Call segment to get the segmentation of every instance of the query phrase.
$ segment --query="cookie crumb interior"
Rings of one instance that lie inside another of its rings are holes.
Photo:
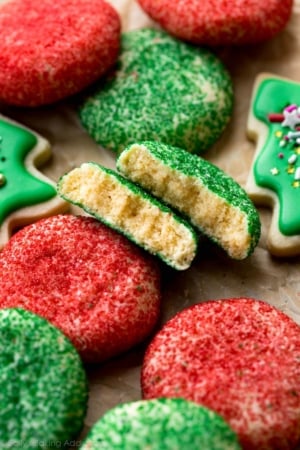
[[[233,259],[242,259],[246,257],[250,244],[251,238],[248,231],[247,217],[237,208],[231,205],[206,187],[199,178],[186,175],[163,163],[152,155],[145,145],[134,144],[119,156],[118,165],[123,174],[169,204],[190,218],[191,223],[210,237],[226,250]]]
[[[133,238],[137,244],[141,244],[152,253],[161,255],[164,260],[171,262],[176,269],[184,270],[189,267],[195,255],[197,244],[194,236],[189,228],[179,221],[170,213],[162,210],[148,199],[131,190],[114,176],[101,169],[97,164],[85,163],[74,169],[63,177],[59,184],[59,193],[66,199],[82,207],[87,211],[114,228]]]

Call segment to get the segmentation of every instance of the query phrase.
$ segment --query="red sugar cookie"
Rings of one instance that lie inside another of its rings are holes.
[[[243,450],[295,449],[300,440],[300,327],[287,316],[267,303],[249,298],[238,298],[213,301],[197,304],[180,312],[170,320],[154,338],[146,352],[141,374],[143,397],[147,399],[162,397],[181,397],[203,405],[220,414],[238,434]]]
[[[61,330],[72,341],[84,360],[92,362],[99,362],[118,354],[141,342],[152,330],[158,318],[160,302],[159,271],[152,258],[122,236],[90,217],[66,215],[57,215],[37,222],[22,229],[13,236],[0,255],[0,307],[21,307],[46,318]]]
[[[0,100],[10,104],[24,106],[34,106],[52,103],[78,92],[93,82],[106,72],[114,63],[118,55],[120,30],[120,19],[114,8],[103,0],[61,0],[57,1],[49,0],[11,0],[0,6]]]
[[[197,44],[202,44],[213,46],[252,44],[270,39],[284,28],[290,17],[294,0],[249,0],[245,1],[237,0],[183,0],[172,2],[171,8],[169,0],[138,0],[141,6],[150,17],[157,22],[167,31],[181,39]]]

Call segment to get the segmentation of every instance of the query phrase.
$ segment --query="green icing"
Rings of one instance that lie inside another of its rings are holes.
[[[0,183],[0,225],[13,212],[21,208],[43,202],[48,200],[56,195],[56,191],[54,187],[35,177],[29,173],[24,164],[24,160],[28,154],[35,146],[37,142],[36,136],[27,130],[12,123],[4,120],[0,120],[0,171],[2,183]]]
[[[42,318],[28,311],[16,308],[0,310],[0,420],[1,424],[0,441],[0,449],[6,449],[11,448],[28,450],[62,448],[66,442],[77,437],[82,428],[87,407],[88,393],[87,379],[79,355],[68,339],[55,327]]]
[[[300,182],[294,179],[296,169],[300,164],[300,144],[295,146],[295,142],[284,140],[284,136],[291,130],[289,127],[283,126],[281,122],[270,122],[267,116],[271,113],[282,114],[284,109],[288,106],[294,104],[300,105],[300,84],[295,82],[274,78],[269,78],[262,81],[258,87],[252,107],[254,116],[268,126],[268,135],[254,162],[254,178],[258,186],[270,189],[277,195],[279,203],[279,229],[283,234],[288,236],[300,234],[300,216],[298,208],[300,197]],[[288,159],[293,154],[297,155],[297,161],[293,164],[289,164]]]
[[[117,406],[106,413],[93,427],[83,443],[81,450],[96,450],[100,449],[115,450],[138,450],[142,449],[157,450],[241,450],[236,434],[222,418],[214,412],[197,404],[179,398],[169,399],[159,399],[138,401]]]
[[[117,69],[108,79],[99,81],[90,94],[79,108],[79,115],[83,125],[94,139],[101,145],[118,152],[137,140],[156,140],[178,146],[195,153],[200,153],[206,150],[218,139],[231,117],[233,100],[232,82],[221,61],[212,53],[206,49],[192,46],[177,40],[162,31],[146,29],[124,33],[122,37],[122,47]]]

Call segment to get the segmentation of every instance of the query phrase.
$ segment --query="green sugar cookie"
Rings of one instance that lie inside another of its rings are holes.
[[[84,441],[81,450],[96,450],[100,449],[107,450],[139,450],[143,449],[152,450],[241,450],[236,435],[223,419],[213,411],[180,398],[166,399],[167,398],[121,404],[110,410],[96,423]]]
[[[119,152],[128,145],[140,140],[154,140],[181,147],[192,153],[201,153],[208,149],[221,135],[231,117],[233,100],[232,82],[222,62],[212,53],[206,49],[192,46],[177,40],[162,31],[151,29],[140,29],[123,34],[119,62],[116,72],[105,80],[98,82],[79,108],[79,116],[83,125],[96,142],[106,148]]]
[[[1,425],[0,444],[0,449],[13,448],[30,450],[37,449],[49,449],[54,447],[63,447],[64,443],[77,437],[82,428],[87,406],[87,383],[85,373],[78,354],[67,338],[57,329],[43,318],[22,309],[1,309],[0,314],[0,421]]]
[[[189,218],[192,224],[223,248],[233,259],[244,259],[252,253],[260,238],[260,221],[258,212],[242,187],[229,176],[216,166],[196,155],[190,154],[184,150],[159,143],[150,141],[131,145],[120,154],[117,161],[117,168],[122,174],[149,191],[154,195],[173,207]]]
[[[131,240],[151,253],[158,256],[165,262],[177,270],[184,270],[189,267],[196,254],[198,238],[193,228],[185,220],[178,216],[169,208],[148,194],[139,187],[111,169],[106,168],[95,163],[85,163],[66,174],[59,180],[57,187],[58,193],[66,200],[82,208],[97,219],[121,233]]]

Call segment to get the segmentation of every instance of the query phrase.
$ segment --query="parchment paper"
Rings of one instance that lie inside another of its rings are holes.
[[[162,266],[162,308],[161,321],[158,327],[178,311],[190,305],[207,300],[232,297],[249,296],[266,301],[282,310],[300,324],[300,257],[289,259],[274,259],[266,249],[266,234],[269,226],[271,214],[270,210],[260,208],[262,223],[262,235],[259,245],[251,257],[241,262],[232,261],[213,245],[205,241],[197,258],[189,270],[182,272],[177,272]],[[261,72],[270,72],[300,82],[300,0],[295,0],[292,17],[286,29],[272,40],[260,45],[238,48],[228,48],[215,50],[227,67],[232,77],[235,91],[235,102],[234,113],[230,124],[221,138],[204,156],[220,167],[244,187],[254,152],[254,143],[246,139],[246,124],[251,94],[255,76]],[[54,106],[29,110],[1,107],[1,112],[30,127],[40,133],[50,141],[53,151],[53,158],[43,171],[55,181],[65,172],[85,161],[95,161],[113,168],[115,159],[113,154],[97,146],[81,127],[78,121],[71,102],[64,102]],[[146,342],[128,353],[101,365],[86,368],[90,385],[90,400],[84,428],[82,435],[74,446],[78,444],[87,431],[101,416],[105,411],[122,402],[140,399],[140,369]],[[109,0],[121,14],[123,31],[154,25],[141,10],[134,0]],[[77,213],[83,211],[72,209]]]

